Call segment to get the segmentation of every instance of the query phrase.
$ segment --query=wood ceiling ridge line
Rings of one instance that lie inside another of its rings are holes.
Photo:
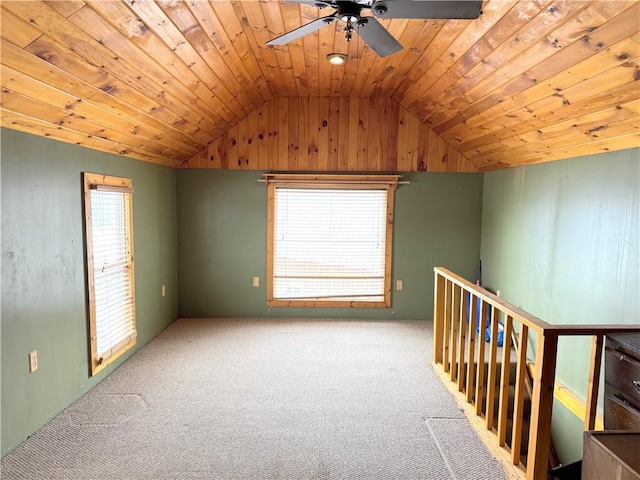
[[[420,96],[428,89],[422,79],[428,73],[431,63],[431,58],[439,58],[447,49],[460,33],[461,25],[458,20],[444,22],[442,27],[416,62],[408,73],[407,77],[403,80],[393,94],[394,98],[406,107],[410,106]]]
[[[367,87],[372,84],[369,79],[378,77],[378,69],[382,69],[392,59],[397,55],[401,55],[405,48],[396,54],[385,57],[379,57],[373,54],[364,55],[364,52],[370,49],[360,38],[356,39],[363,44],[361,57],[357,63],[357,68],[355,78],[351,88],[357,92],[359,96],[367,97],[371,96]],[[379,21],[394,38],[401,40],[402,33],[406,28],[409,21],[405,19],[392,19]]]
[[[561,50],[561,54],[548,54],[543,60],[531,67],[505,84],[501,85],[501,96],[508,95],[514,95],[528,88],[532,82],[537,83],[544,81],[561,71],[569,68],[581,62],[593,54],[593,50],[599,51],[608,46],[616,43],[637,32],[638,25],[636,20],[640,15],[639,3],[635,3],[609,21],[602,23],[596,28],[589,32],[593,27],[587,27],[588,34],[584,34],[570,43]],[[453,115],[444,115],[439,119],[433,122],[433,116],[426,120],[439,133],[447,130],[461,119],[465,120],[471,116],[491,106],[496,100],[491,97],[491,92],[495,91],[495,87],[486,87],[490,89],[482,100],[477,99],[469,106]],[[473,95],[472,91],[469,95]]]
[[[368,74],[362,78],[371,77],[381,79],[376,82],[366,82],[358,88],[366,98],[374,95],[391,95],[397,87],[390,87],[391,80],[395,77],[400,77],[397,73],[401,64],[414,66],[418,59],[416,52],[423,52],[432,39],[432,35],[427,34],[430,24],[429,20],[411,19],[397,19],[391,21],[389,31],[403,45],[403,49],[399,52],[384,58],[371,56],[373,62]],[[398,84],[403,78],[397,78]],[[425,31],[424,40],[421,36]],[[405,67],[407,72],[411,67]]]
[[[339,32],[340,22],[334,22],[331,26],[321,28],[318,32],[318,95],[322,97],[327,97],[343,88],[344,81],[346,77],[340,78],[341,74],[348,71],[349,61],[349,57],[346,65],[339,66],[335,66],[326,60],[327,55],[336,51],[344,50],[348,55],[354,45],[357,47],[363,43],[359,35],[355,34],[354,38],[351,42],[347,42],[343,32]],[[360,61],[356,61],[355,65],[360,66]],[[318,16],[325,14],[317,11]]]
[[[172,146],[160,136],[160,131],[150,132],[147,127],[137,122],[128,119],[109,110],[80,99],[29,76],[21,73],[5,65],[0,65],[1,72],[0,80],[3,87],[42,102],[48,103],[52,106],[56,106],[69,112],[75,112],[84,117],[96,117],[106,122],[108,126],[120,132],[155,142],[162,146],[169,151],[173,150],[172,155],[185,154],[185,150],[188,155],[195,153],[196,149],[192,146],[180,144]]]
[[[293,64],[288,48],[281,46],[267,47],[272,49],[275,53],[279,68],[284,80],[283,85],[288,85],[285,88],[287,92],[293,92],[297,91],[295,80],[292,76],[293,70]],[[262,11],[267,29],[271,36],[275,36],[285,32],[283,15],[280,7],[278,12],[274,15],[274,8],[269,6],[268,2],[259,2],[258,4]]]
[[[364,48],[361,38],[357,35],[348,43],[344,33],[338,33],[338,23],[336,22],[331,27],[322,29],[318,37],[318,46],[319,76],[318,95],[325,94],[341,96],[341,92],[349,93],[352,91],[358,69]],[[347,60],[346,64],[341,66],[325,65],[322,63],[326,55],[335,52],[347,54]],[[328,90],[323,88],[322,83],[327,71],[331,71],[331,78]],[[332,45],[328,49],[323,49],[323,43],[328,38],[332,38]],[[316,15],[320,15],[319,11]]]
[[[257,89],[260,98],[254,98],[254,106],[259,106],[262,102],[267,101],[274,93],[266,80],[267,76],[256,55],[258,45],[254,36],[252,26],[248,21],[242,5],[234,1],[232,8],[236,17],[240,19],[235,22],[235,30],[231,32],[232,23],[219,18],[219,14],[216,11],[216,17],[227,36],[231,46],[228,50],[222,52],[223,56],[230,59],[233,67],[244,73],[246,77],[252,84],[253,88]],[[213,32],[218,32],[211,26],[207,27],[204,23],[211,19],[205,13],[199,16],[195,15],[194,9],[201,6],[212,9],[216,3],[206,2],[190,2],[188,6],[214,44]]]
[[[370,97],[373,95],[383,95],[382,83],[385,77],[391,76],[396,69],[398,64],[404,60],[413,47],[412,45],[405,45],[405,38],[410,37],[415,39],[428,21],[426,20],[418,20],[410,21],[403,18],[402,22],[395,24],[393,29],[389,29],[390,33],[404,46],[401,51],[383,58],[379,58],[374,64],[368,74],[369,78],[381,79],[375,82],[367,81],[361,89],[363,96]]]
[[[518,0],[495,0],[483,6],[483,13],[478,20],[470,22],[458,21],[458,29],[450,41],[443,41],[440,49],[433,55],[428,67],[419,82],[411,85],[400,100],[404,106],[416,111],[415,104],[422,96],[422,92],[428,91],[430,96],[433,85],[453,67],[458,61],[462,57],[468,52],[510,11],[519,4]],[[434,42],[438,41],[439,37],[435,37]]]
[[[247,112],[256,106],[254,100],[256,96],[253,92],[244,87],[252,82],[250,80],[251,76],[239,59],[234,47],[222,49],[226,45],[223,39],[217,46],[207,29],[202,27],[202,23],[195,16],[185,3],[172,1],[170,4],[163,0],[158,0],[156,3],[189,44],[202,61],[213,73],[242,107]],[[221,27],[216,32],[222,37],[227,32]],[[199,2],[203,5],[209,5],[205,2]],[[227,37],[227,43],[232,43]],[[230,60],[226,61],[225,56]],[[210,16],[214,16],[213,11]],[[207,79],[212,77],[207,75]]]
[[[291,52],[295,49],[301,48],[303,44],[303,38],[298,38],[287,45],[291,62],[293,75],[296,87],[296,91],[300,97],[308,94],[308,85],[303,80],[305,76],[305,70],[306,66],[304,57],[300,55],[295,55]],[[281,4],[281,13],[285,32],[296,29],[304,23],[301,18],[301,5],[289,4]],[[319,32],[320,35],[326,33],[324,30]],[[321,70],[324,65],[320,65]]]
[[[447,69],[433,85],[429,93],[429,98],[428,102],[418,100],[411,108],[428,112],[443,108],[451,102],[452,91],[463,91],[469,86],[465,75],[479,66],[488,67],[501,64],[489,58],[499,57],[498,53],[513,45],[519,45],[523,43],[522,49],[526,48],[524,42],[515,41],[520,33],[535,19],[544,14],[548,5],[556,0],[546,0],[538,5],[533,2],[518,2],[507,12],[495,22],[475,44],[458,56],[456,61]],[[512,52],[511,57],[515,56],[518,52]],[[464,84],[464,88],[460,85]]]
[[[539,84],[488,109],[443,133],[447,139],[457,138],[462,130],[462,124],[467,129],[474,129],[465,131],[465,143],[472,143],[490,133],[502,130],[506,127],[504,117],[513,119],[510,123],[519,122],[520,115],[528,117],[535,112],[536,117],[599,94],[603,91],[611,89],[633,80],[635,73],[632,69],[639,57],[629,59],[626,53],[627,49],[615,50],[624,52],[619,54],[612,50],[620,44],[629,44],[625,40],[609,48],[604,50],[582,62],[589,71],[588,75],[594,74],[585,79],[580,75],[572,75],[568,77],[564,71],[558,74],[547,81]],[[629,68],[629,77],[626,81],[619,70]],[[614,57],[617,63],[610,62],[607,57]],[[635,55],[640,54],[640,49],[636,49]],[[570,78],[569,82],[562,83],[566,78]],[[532,91],[541,92],[532,96]],[[514,131],[513,135],[519,134]]]
[[[127,146],[124,146],[110,140],[80,133],[62,126],[55,126],[47,122],[41,121],[19,112],[11,112],[2,108],[2,125],[8,128],[40,136],[52,138],[57,140],[95,150],[97,150],[120,156],[132,158],[155,164],[169,166],[175,166],[180,162],[164,157],[149,155],[148,152],[140,152]]]
[[[109,110],[118,110],[115,114],[124,117],[129,121],[143,125],[155,131],[160,135],[166,131],[166,125],[157,118],[117,97],[108,94],[93,84],[71,74],[57,66],[49,63],[38,57],[30,54],[2,38],[1,42],[2,54],[2,62],[20,73],[36,80],[46,78],[52,87],[62,91],[71,85],[82,90],[82,101]],[[176,130],[176,141],[171,137],[166,137],[168,142],[178,149],[182,145],[194,146],[198,143]],[[130,110],[138,111],[140,115],[135,117]],[[96,103],[96,97],[102,100]]]
[[[401,65],[411,62],[411,58],[415,56],[414,51],[418,51],[416,45],[418,40],[422,37],[422,33],[427,28],[428,20],[418,21],[407,22],[405,27],[399,40],[403,45],[403,49],[395,54],[385,57],[385,62],[380,62],[370,76],[379,79],[375,82],[369,82],[362,91],[365,96],[381,96],[394,91],[389,88],[390,82],[393,77],[398,77],[397,72]],[[408,45],[405,39],[414,39]]]
[[[305,68],[304,61],[300,55],[294,55],[293,51],[302,47],[303,43],[302,37],[294,40],[284,47],[288,54],[288,57],[291,63],[291,70],[293,82],[295,86],[293,91],[296,92],[296,96],[303,96],[308,94],[308,89],[306,85],[302,80],[304,78]],[[280,10],[285,32],[298,28],[302,23],[300,16],[300,11],[303,5],[298,5],[291,3],[284,3],[280,5]],[[326,33],[323,28],[319,33],[321,35]]]
[[[159,37],[176,56],[193,71],[196,76],[202,80],[210,78],[218,79],[215,85],[226,95],[215,95],[224,99],[221,103],[236,107],[230,111],[239,111],[245,114],[245,109],[228,87],[212,69],[174,23],[165,13],[156,2],[149,0],[137,0],[133,2],[127,2],[127,7],[137,15],[139,19],[143,21],[149,30]],[[211,85],[206,81],[205,84]]]
[[[82,58],[82,62],[97,66],[104,70],[109,70],[113,75],[113,69],[121,73],[116,77],[133,88],[138,87],[137,91],[151,100],[146,93],[140,92],[146,88],[153,91],[153,86],[145,82],[143,75],[137,78],[134,72],[139,71],[129,64],[125,65],[119,62],[118,58],[112,59],[107,48],[94,41],[88,34],[66,20],[61,24],[58,19],[63,18],[54,10],[41,2],[37,2],[26,4],[18,2],[5,2],[2,7],[11,9],[17,15],[31,19],[45,34],[40,40],[46,38],[49,44],[58,45],[65,50],[67,56],[76,56]],[[177,98],[173,100],[166,93],[156,91],[156,97],[152,100],[156,106],[160,103],[167,109],[173,111],[170,107],[181,101]],[[197,133],[201,129],[193,123],[192,132],[197,137]],[[68,41],[73,41],[73,46],[66,45],[59,40]],[[107,56],[94,58],[99,51]],[[183,111],[188,112],[186,104]],[[71,25],[75,30],[69,31]],[[175,114],[181,118],[185,115]],[[76,52],[82,52],[85,57]],[[187,119],[186,124],[191,124]],[[200,140],[206,140],[206,136]],[[37,43],[33,42],[30,47]]]
[[[144,65],[144,74],[152,81],[163,88],[170,89],[175,92],[177,98],[184,98],[193,109],[200,115],[205,118],[221,116],[227,120],[234,117],[219,98],[210,99],[212,91],[207,87],[208,96],[198,87],[205,84],[187,67],[181,68],[182,62],[173,62],[163,63],[164,55],[158,55],[158,58],[150,58],[137,37],[116,22],[107,21],[103,18],[105,5],[112,9],[117,5],[125,5],[113,2],[95,2],[80,9],[68,19],[84,31],[90,31],[93,38],[129,64]],[[150,42],[156,43],[157,38],[149,30],[145,33],[148,46]],[[102,34],[100,36],[97,26],[103,21]],[[214,128],[213,124],[202,128],[209,129]],[[167,74],[172,81],[166,82]],[[170,72],[172,68],[178,70],[174,73]],[[92,5],[97,6],[100,10],[95,10]]]
[[[357,72],[359,71],[360,61],[363,56],[365,48],[364,42],[357,36],[348,44],[348,60],[344,66],[343,65],[344,73],[341,85],[341,91],[350,96],[354,89],[354,84],[356,80]]]
[[[247,36],[252,42],[252,47],[261,54],[259,64],[272,95],[277,94],[279,86],[284,84],[284,78],[278,66],[278,61],[277,56],[274,50],[266,46],[266,42],[271,38],[269,33],[264,15],[260,3],[253,3],[247,6],[250,8],[245,9],[245,3],[237,5],[242,10],[248,23],[251,27]]]
[[[425,23],[420,31],[416,34],[412,44],[406,48],[406,53],[393,74],[389,75],[383,80],[382,91],[395,98],[397,97],[396,93],[405,79],[396,72],[411,72],[431,43],[445,24],[440,21],[430,20]]]
[[[266,26],[263,15],[262,22],[263,27],[253,23],[251,14],[246,11],[243,4],[239,2],[234,2],[233,7],[236,12],[242,19],[246,19],[246,22],[242,22],[242,26],[251,51],[251,56],[254,60],[260,72],[259,80],[262,80],[260,91],[263,101],[268,101],[277,91],[274,87],[273,82],[277,83],[273,76],[273,69],[269,65],[265,59],[271,53],[265,45],[268,37],[265,32]],[[259,32],[266,36],[264,42],[261,41],[254,35]],[[256,15],[261,13],[261,8],[252,7],[249,12],[254,11]],[[260,52],[261,56],[256,56],[256,52]],[[273,54],[273,58],[277,65],[277,60]],[[271,76],[271,83],[269,80]]]
[[[226,102],[232,104],[244,114],[244,105],[236,99],[233,91],[228,88],[226,82],[215,72],[213,68],[185,35],[180,27],[176,22],[176,18],[171,17],[161,6],[159,2],[143,0],[138,0],[134,2],[128,2],[127,6],[140,20],[144,22],[148,29],[164,42],[167,48],[171,51],[203,81],[213,77],[225,92]],[[227,74],[227,81],[229,75],[235,79],[224,62],[220,61],[216,64]],[[219,55],[218,49],[211,49],[214,51]]]
[[[441,55],[433,61],[427,75],[429,82],[424,83],[424,88],[429,90],[428,97],[417,98],[410,106],[406,100],[402,103],[414,111],[422,110],[430,111],[426,98],[432,98],[440,93],[435,86],[444,78],[442,87],[444,91],[450,86],[446,78],[447,73],[464,61],[491,32],[497,30],[501,31],[505,30],[503,23],[508,20],[513,11],[518,9],[522,5],[529,5],[529,1],[525,3],[515,0],[505,1],[499,0],[487,4],[483,9],[483,13],[478,20],[470,23]],[[427,103],[423,108],[419,107],[420,103]]]
[[[319,35],[306,35],[301,38],[302,44],[302,52],[304,52],[304,59],[306,71],[307,83],[307,88],[310,96],[318,96],[320,93],[320,48]],[[310,23],[319,17],[316,8],[302,4],[300,5],[302,24]],[[332,75],[330,89],[335,88],[333,83],[335,80]],[[337,51],[334,45],[333,50]],[[266,41],[270,40],[269,37]]]

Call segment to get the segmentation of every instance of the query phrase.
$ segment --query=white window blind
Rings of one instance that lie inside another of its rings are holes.
[[[384,301],[387,197],[387,190],[343,189],[275,188],[275,230],[273,286],[275,299],[303,299],[357,301]]]
[[[88,263],[90,279],[89,290],[91,325],[92,360],[94,371],[99,367],[108,363],[110,359],[135,344],[136,336],[132,242],[131,189],[107,185],[105,189],[100,185],[93,184],[89,186],[88,199],[90,203],[87,209],[87,227]]]
[[[299,173],[268,173],[262,175],[267,188],[267,305],[277,307],[331,307],[386,308],[391,307],[391,281],[394,196],[400,175],[309,174]]]

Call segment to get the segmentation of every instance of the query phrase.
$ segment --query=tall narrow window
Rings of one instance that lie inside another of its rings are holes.
[[[267,298],[269,306],[321,306],[390,307],[390,300],[393,202],[397,176],[373,177],[343,176],[294,175],[266,175],[268,190],[268,271]]]
[[[86,173],[84,179],[86,236],[90,325],[91,374],[94,375],[129,349],[135,345],[136,341],[132,208],[132,183],[131,179]]]

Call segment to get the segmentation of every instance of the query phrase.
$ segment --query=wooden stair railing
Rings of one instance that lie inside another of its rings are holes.
[[[584,425],[585,430],[592,430],[595,423],[604,334],[616,332],[638,331],[638,327],[627,325],[552,325],[505,301],[488,291],[441,267],[435,267],[434,313],[434,368],[450,391],[455,394],[469,419],[485,442],[507,468],[512,477],[530,480],[545,480],[547,476],[551,446],[551,421],[554,392],[558,338],[562,335],[585,335],[593,337]],[[533,386],[527,394],[527,354],[534,351],[532,368]],[[530,417],[526,419],[525,399],[530,396]],[[489,324],[489,341],[485,340],[485,321]],[[498,346],[501,328],[503,343],[499,357]],[[516,342],[517,355],[513,353],[512,342]],[[522,438],[528,425],[528,438]],[[526,454],[521,456],[524,445]]]

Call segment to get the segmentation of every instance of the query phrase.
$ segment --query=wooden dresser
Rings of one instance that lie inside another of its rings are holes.
[[[608,334],[606,338],[605,359],[604,430],[633,430],[640,431],[640,333]]]
[[[639,454],[640,440],[640,432],[624,431],[585,431],[584,435],[582,469],[581,480],[640,480],[640,458]]]

